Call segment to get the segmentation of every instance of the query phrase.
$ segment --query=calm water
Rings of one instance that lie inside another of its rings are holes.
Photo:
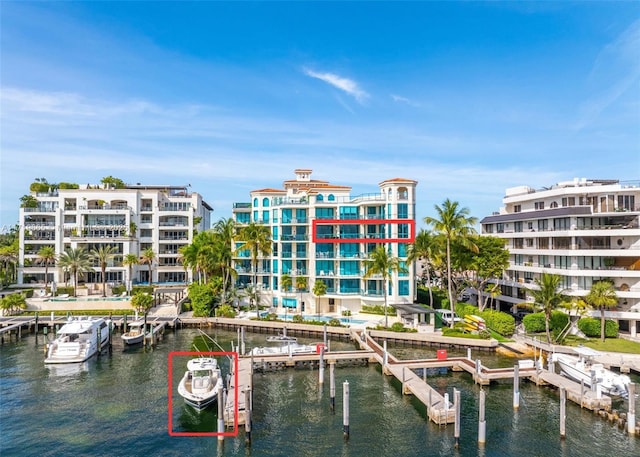
[[[559,436],[559,404],[557,391],[522,381],[520,409],[516,412],[512,409],[512,383],[492,384],[487,390],[487,442],[483,450],[477,447],[477,400],[479,389],[465,372],[430,377],[430,382],[443,392],[453,393],[453,386],[461,390],[462,416],[460,448],[454,449],[454,426],[441,427],[426,421],[424,408],[410,397],[401,395],[399,383],[381,374],[379,366],[336,368],[336,415],[331,415],[329,404],[329,374],[327,369],[324,387],[319,388],[317,371],[308,369],[256,374],[254,381],[254,422],[251,448],[246,447],[242,428],[238,437],[226,439],[221,447],[215,437],[173,437],[168,434],[169,420],[174,431],[215,431],[215,409],[198,415],[183,404],[175,389],[185,367],[174,357],[173,416],[168,418],[168,356],[170,351],[190,351],[198,330],[181,330],[175,333],[169,332],[154,350],[124,349],[118,337],[114,338],[113,352],[74,370],[67,367],[48,367],[43,364],[43,336],[30,336],[0,347],[0,452],[2,456],[130,456],[149,455],[178,456],[301,456],[310,457],[341,456],[523,456],[640,456],[640,439],[631,437],[617,427],[567,401],[567,437],[562,441]],[[345,442],[342,432],[342,384],[346,379],[350,383],[351,437]],[[435,357],[435,350],[389,348],[400,358]],[[225,349],[229,351],[237,333],[208,330]],[[512,366],[515,361],[478,353],[486,366]],[[248,335],[248,346],[261,345],[266,335]],[[353,348],[350,344],[332,342],[332,349]],[[625,410],[627,405],[615,405]]]

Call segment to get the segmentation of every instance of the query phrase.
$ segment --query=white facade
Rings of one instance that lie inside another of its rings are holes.
[[[152,283],[183,283],[192,280],[179,261],[179,248],[192,242],[194,230],[204,230],[210,228],[210,215],[212,208],[186,186],[158,186],[128,185],[123,189],[107,188],[103,185],[84,185],[77,189],[61,189],[43,193],[31,193],[38,203],[35,208],[20,208],[20,242],[18,284],[45,284],[45,266],[38,262],[38,251],[45,246],[52,246],[58,256],[67,248],[84,248],[88,251],[104,246],[113,246],[116,254],[106,271],[106,282],[117,284],[130,280],[134,283],[149,283],[149,265],[133,266],[132,277],[128,278],[128,268],[122,265],[123,258],[130,253],[139,257],[145,249],[151,248],[158,257],[152,268]],[[48,269],[49,280],[61,285],[70,280],[59,267],[50,265]],[[102,282],[99,265],[95,264],[95,271],[84,274],[84,281],[97,284]]]
[[[581,297],[586,296],[594,282],[605,279],[612,280],[619,300],[616,312],[626,320],[620,320],[621,330],[636,334],[636,320],[631,312],[640,310],[640,183],[611,180],[576,179],[536,190],[525,186],[507,189],[500,212],[484,218],[481,222],[482,234],[506,239],[510,257],[510,265],[501,282],[502,294],[498,299],[504,304],[515,304],[530,301],[527,292],[533,280],[545,272],[560,275],[563,279],[562,285],[573,296]]]
[[[279,313],[290,312],[303,312],[307,314],[339,313],[346,310],[356,312],[364,305],[384,305],[383,287],[381,278],[363,279],[365,260],[370,252],[382,243],[407,269],[406,273],[394,273],[387,296],[388,304],[413,303],[415,294],[414,265],[406,263],[407,249],[415,236],[415,194],[417,181],[397,178],[380,182],[379,193],[351,196],[351,187],[332,184],[326,181],[311,179],[312,169],[297,169],[295,179],[284,181],[283,188],[270,188],[251,191],[251,202],[234,204],[233,217],[239,226],[254,221],[270,227],[273,243],[271,256],[259,260],[257,281],[262,292],[263,304],[277,308]],[[240,287],[249,284],[254,280],[249,252],[243,252],[243,257],[234,258]],[[327,294],[321,298],[312,295],[313,285],[318,278],[327,284]],[[290,275],[293,284],[291,290],[282,290],[282,275]],[[306,287],[297,287],[299,277],[306,283]]]

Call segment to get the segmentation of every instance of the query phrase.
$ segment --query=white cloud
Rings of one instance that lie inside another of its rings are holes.
[[[393,94],[391,94],[391,96],[392,100],[399,103],[403,103],[409,105],[409,106],[418,107],[420,106],[420,103],[414,101],[408,98],[401,96]]]
[[[303,70],[305,74],[313,78],[315,78],[325,82],[341,90],[354,97],[361,104],[371,96],[368,93],[359,87],[357,83],[351,79],[345,78],[335,74],[326,72],[318,72],[305,68]]]

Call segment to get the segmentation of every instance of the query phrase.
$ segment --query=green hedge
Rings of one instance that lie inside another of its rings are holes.
[[[384,305],[363,305],[360,312],[363,313],[380,315],[384,315],[385,313],[384,309]],[[396,311],[394,307],[390,306],[387,306],[387,315],[395,315]]]
[[[531,333],[545,332],[545,315],[543,311],[526,315],[523,319],[522,322],[525,328],[526,332]],[[561,311],[552,311],[549,323],[550,330],[556,335],[560,333],[567,325],[569,321],[569,316]]]
[[[470,304],[461,302],[461,303],[456,304],[456,314],[463,318],[467,315],[476,315],[484,319],[488,328],[504,336],[512,336],[515,330],[515,320],[513,316],[507,313],[490,309],[485,309],[484,311],[480,312],[478,307]]]
[[[589,317],[583,317],[578,322],[578,328],[588,337],[601,337],[601,323],[600,319]],[[610,338],[614,338],[618,336],[619,326],[616,321],[609,320],[605,320],[605,337]]]

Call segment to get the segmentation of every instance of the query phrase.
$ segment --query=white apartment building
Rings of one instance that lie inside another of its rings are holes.
[[[192,242],[195,230],[209,229],[212,209],[199,194],[191,191],[190,186],[148,185],[128,185],[124,188],[108,188],[104,185],[86,185],[73,189],[57,189],[42,193],[31,192],[37,202],[34,207],[20,207],[20,239],[18,283],[25,285],[45,285],[45,266],[38,261],[38,251],[45,246],[52,246],[58,256],[68,248],[84,248],[89,252],[102,246],[112,246],[116,254],[106,270],[106,281],[110,283],[149,283],[149,265],[135,265],[130,279],[127,268],[121,262],[128,253],[138,256],[146,249],[151,247],[157,258],[152,267],[152,283],[157,284],[183,284],[191,281],[190,272],[186,272],[179,260],[179,248]],[[62,285],[70,281],[61,268],[49,265],[47,281]],[[84,274],[83,282],[97,284],[102,282],[101,271],[97,262],[94,270]]]
[[[534,280],[544,272],[560,275],[563,281],[562,285],[573,296],[582,297],[587,295],[593,283],[605,279],[613,281],[619,301],[617,308],[607,313],[607,317],[618,320],[621,331],[636,335],[640,328],[640,286],[640,183],[611,180],[588,180],[583,178],[559,183],[548,188],[538,189],[523,186],[507,189],[500,212],[484,218],[481,222],[481,233],[506,239],[510,257],[510,265],[501,282],[502,295],[498,297],[503,309],[531,299],[527,292]]]
[[[389,304],[412,304],[415,296],[414,265],[406,262],[408,245],[415,239],[415,192],[418,181],[396,178],[381,182],[377,193],[351,196],[351,187],[311,178],[312,169],[296,169],[296,179],[284,181],[282,188],[270,188],[255,190],[250,193],[251,202],[234,204],[233,217],[238,225],[255,222],[267,225],[270,229],[273,243],[271,256],[259,259],[257,282],[262,292],[263,304],[270,305],[280,312],[303,312],[307,314],[339,313],[345,310],[356,312],[364,305],[383,305],[385,292]],[[399,258],[407,271],[403,273],[394,273],[387,291],[383,290],[381,278],[363,279],[366,258],[381,242],[388,248],[392,256]],[[234,259],[238,285],[242,287],[254,281],[249,251],[241,251],[242,256]],[[327,294],[321,298],[312,295],[313,285],[318,278],[327,285]],[[283,290],[282,275],[290,275],[293,286],[291,290]],[[301,276],[307,287],[297,287]]]

